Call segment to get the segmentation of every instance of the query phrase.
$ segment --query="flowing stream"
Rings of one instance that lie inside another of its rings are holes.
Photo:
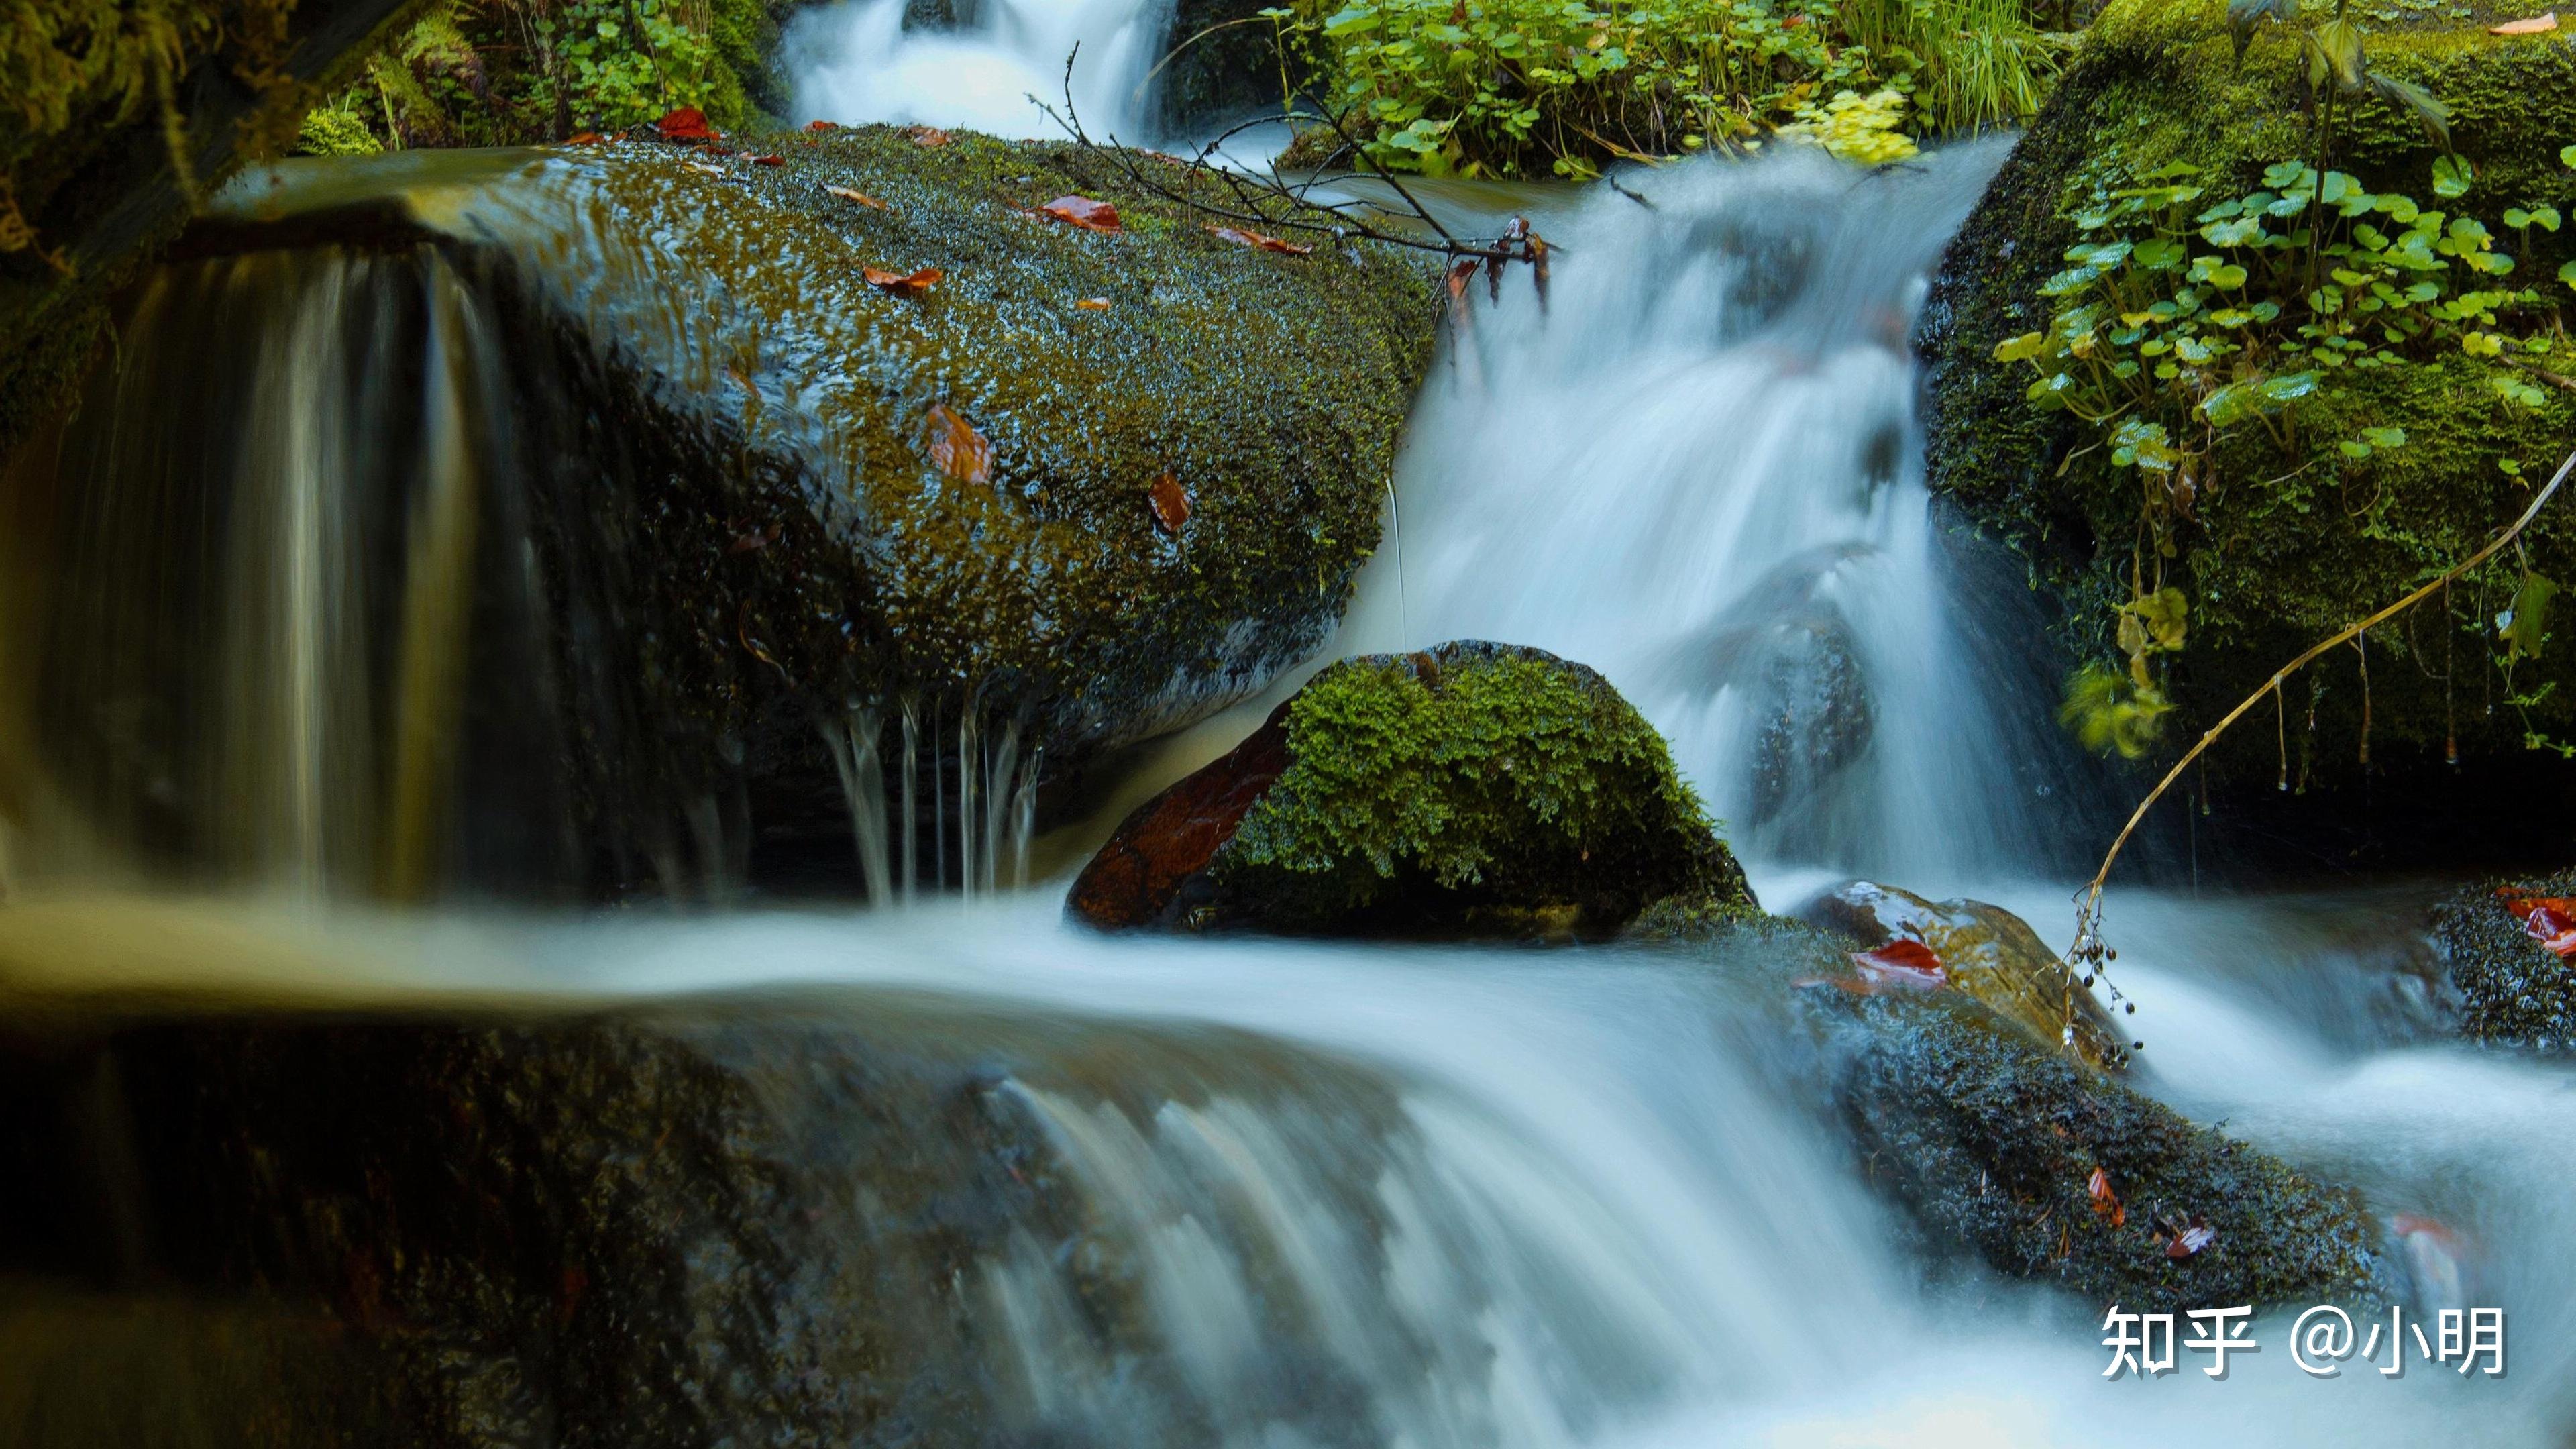
[[[83,833],[54,819],[48,887],[0,912],[0,981],[34,993],[116,988],[332,1007],[728,1000],[787,991],[855,1021],[936,1019],[989,1061],[1137,1286],[1138,1315],[1112,1332],[1079,1311],[1081,1268],[1023,1239],[950,1287],[1008,1400],[995,1410],[1025,1442],[1583,1446],[2256,1442],[2407,1444],[2474,1424],[2478,1443],[2562,1445],[2576,1429],[2576,1081],[2562,1068],[2443,1043],[2410,956],[2400,891],[2292,899],[2115,897],[2152,1092],[2364,1195],[2377,1214],[2424,1213],[2457,1230],[2459,1292],[2512,1315],[2511,1374],[2307,1377],[2291,1367],[2284,1320],[2231,1378],[2103,1383],[2098,1312],[2012,1283],[1926,1279],[1799,1066],[1773,1008],[1699,965],[1641,953],[1100,939],[1062,922],[1061,883],[877,910],[521,915],[322,904],[340,870],[402,878],[421,751],[460,706],[455,575],[481,521],[440,483],[469,454],[513,468],[490,422],[513,411],[470,385],[491,324],[441,276],[344,261],[253,287],[247,261],[185,264],[152,286],[149,308],[263,308],[239,320],[227,373],[295,399],[293,436],[237,444],[300,462],[237,490],[222,553],[181,575],[100,572],[67,616],[117,640],[84,668],[187,670],[196,718],[134,721],[91,759],[118,809]],[[1516,275],[1437,364],[1400,469],[1394,539],[1368,573],[1339,648],[1414,647],[1460,635],[1533,643],[1598,666],[1665,730],[1775,907],[1851,872],[1999,900],[2054,937],[2067,927],[2061,836],[2089,831],[2034,686],[2002,643],[2021,616],[1969,594],[1976,549],[1945,530],[1922,485],[1908,335],[1927,271],[2001,155],[1978,144],[1868,179],[1812,157],[1678,167],[1545,220],[1562,249],[1545,306]],[[196,792],[238,799],[214,899],[82,893],[135,882],[115,846]],[[811,84],[853,86],[852,115],[992,124],[992,116],[910,111],[905,68],[963,65],[958,40],[900,36],[901,0],[824,15],[877,57],[860,78],[818,62]],[[367,521],[332,486],[366,447],[401,457],[400,517]],[[1036,62],[1063,37],[991,0],[974,63]],[[101,496],[89,522],[109,538],[147,533],[187,496],[158,485]],[[341,626],[361,614],[405,621],[375,650]],[[212,584],[254,574],[274,591],[234,596]],[[516,606],[482,609],[476,630],[510,628]],[[1211,1031],[1262,1049],[1207,1050]],[[121,386],[178,387],[138,369]]]

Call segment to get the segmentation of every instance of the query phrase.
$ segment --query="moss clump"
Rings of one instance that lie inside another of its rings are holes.
[[[2267,24],[2238,61],[2220,0],[2117,0],[2086,37],[2074,75],[2041,114],[1950,251],[1925,314],[1921,342],[1931,374],[1930,481],[2022,548],[2062,606],[2066,651],[2077,659],[2115,659],[2116,608],[2133,598],[2132,565],[2143,535],[2140,470],[2115,464],[2100,431],[2025,402],[2030,366],[1994,360],[1997,343],[2047,327],[2059,303],[2041,291],[2080,236],[2074,217],[2103,188],[2177,162],[2194,166],[2207,203],[2261,187],[2266,166],[2317,154],[2294,36]],[[2188,599],[2189,640],[2158,683],[2177,706],[2163,738],[2187,741],[2295,654],[2465,558],[2520,513],[2576,432],[2576,395],[2509,364],[2453,352],[2380,369],[2343,368],[2283,440],[2255,425],[2222,436],[2161,568]],[[2576,231],[2512,233],[2498,219],[2508,207],[2576,207],[2576,176],[2557,154],[2576,134],[2576,55],[2555,41],[2494,38],[2485,10],[2456,28],[2380,29],[2368,41],[2375,70],[2423,86],[2452,108],[2451,135],[2478,175],[2466,198],[2437,198],[2430,177],[2437,151],[2415,119],[2373,98],[2338,101],[2332,164],[2370,187],[2484,221],[2517,264],[2503,284],[2565,297],[2554,278]],[[2369,636],[2365,693],[2362,654],[2347,649],[2292,682],[2285,710],[2295,777],[2329,779],[2355,762],[2424,759],[2455,737],[2464,749],[2514,749],[2528,730],[2565,732],[2572,691],[2560,687],[2519,711],[2504,706],[2565,672],[2565,650],[2502,673],[2489,621],[2515,588],[2510,558],[2416,613]],[[2563,580],[2576,570],[2576,520],[2557,509],[2524,536],[2533,568]],[[2274,731],[2238,730],[2213,756],[2219,771],[2270,783],[2280,765]],[[2549,352],[2519,358],[2542,371],[2576,374],[2576,357],[2541,311],[2515,326],[2549,341]],[[2403,428],[2408,444],[2355,460],[2339,448],[2363,428]],[[2538,385],[2536,406],[2501,398],[2499,376]]]
[[[1650,902],[1677,895],[1688,910],[1716,915],[1753,910],[1752,895],[1655,730],[1594,671],[1533,649],[1462,641],[1421,654],[1348,660],[1316,676],[1287,707],[1289,766],[1210,862],[1209,875],[1228,904],[1221,913],[1294,930],[1375,917],[1434,923],[1499,913],[1596,929],[1622,925]]]
[[[2576,964],[2541,946],[2505,904],[2506,896],[2565,897],[2576,894],[2576,869],[2535,881],[2499,882],[2458,892],[2438,904],[2434,914],[2434,936],[2459,1000],[2458,1027],[2462,1034],[2478,1041],[2560,1052],[2576,1050]]]

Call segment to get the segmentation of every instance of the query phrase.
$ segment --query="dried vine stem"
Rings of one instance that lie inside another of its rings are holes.
[[[2278,701],[2283,680],[2316,659],[2446,588],[2453,580],[2497,554],[2521,534],[2549,502],[2576,466],[2576,453],[2572,453],[2514,523],[2472,556],[2395,602],[2313,646],[2275,672],[2268,681],[2221,718],[2171,768],[2128,818],[2086,889],[2078,910],[2076,938],[2065,960],[2071,970],[2101,961],[2106,953],[2099,934],[2100,905],[2107,878],[2122,849],[2155,804],[2194,761],[2232,725],[2268,694]]]
[[[1221,222],[1338,239],[1357,238],[1449,256],[1455,265],[1481,260],[1496,282],[1505,263],[1530,262],[1543,290],[1548,253],[1558,248],[1529,232],[1524,221],[1491,240],[1456,237],[1399,179],[1369,157],[1337,114],[1288,111],[1239,123],[1207,142],[1191,158],[1159,157],[1182,166],[1193,177],[1211,178],[1226,190],[1232,206],[1175,188],[1137,161],[1141,153],[1122,147],[1113,133],[1105,146],[1087,134],[1073,98],[1071,79],[1079,47],[1068,53],[1063,80],[1063,112],[1032,95],[1028,98],[1084,150],[1114,168],[1137,189]],[[1291,184],[1273,171],[1255,174],[1213,164],[1228,141],[1245,131],[1283,122],[1307,122],[1329,127],[1338,140],[1324,166],[1349,156],[1371,177],[1387,185],[1431,235],[1427,237],[1375,226],[1359,213],[1365,202],[1319,202],[1309,194],[1314,183]]]

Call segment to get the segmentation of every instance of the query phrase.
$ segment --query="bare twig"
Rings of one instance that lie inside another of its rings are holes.
[[[1121,146],[1113,133],[1105,146],[1088,135],[1074,101],[1071,80],[1079,45],[1068,54],[1064,75],[1062,112],[1033,96],[1029,98],[1087,152],[1111,166],[1139,190],[1220,222],[1343,239],[1356,238],[1460,259],[1481,261],[1496,269],[1516,260],[1537,266],[1550,248],[1520,221],[1502,236],[1489,239],[1461,238],[1452,233],[1404,184],[1367,154],[1336,114],[1293,111],[1243,122],[1203,145],[1193,158],[1160,158],[1181,168],[1193,184],[1186,188],[1174,185],[1138,161],[1140,153]],[[1273,169],[1257,174],[1214,164],[1226,142],[1247,130],[1270,124],[1306,122],[1329,127],[1339,141],[1327,161],[1351,157],[1370,175],[1390,188],[1431,236],[1390,229],[1368,220],[1367,209],[1386,210],[1356,201],[1332,203],[1310,198],[1313,179],[1292,186]],[[1210,197],[1211,188],[1222,188],[1223,200]]]
[[[2222,717],[2178,760],[2129,816],[2084,892],[2077,916],[2077,934],[2065,960],[2071,970],[2098,965],[2108,954],[2099,937],[2100,906],[2108,875],[2126,843],[2162,796],[2219,737],[2267,695],[2277,698],[2284,680],[2304,666],[2447,587],[2451,582],[2513,544],[2544,508],[2576,466],[2576,454],[2571,454],[2520,517],[2509,527],[2473,555],[2402,598],[2316,644],[2276,671],[2268,681]]]

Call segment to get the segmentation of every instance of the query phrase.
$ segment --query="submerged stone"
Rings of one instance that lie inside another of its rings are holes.
[[[2090,991],[2020,917],[1997,906],[1962,898],[1936,903],[1902,889],[1855,880],[1823,894],[1795,913],[1799,918],[1852,937],[1869,950],[1900,940],[1919,942],[1937,956],[1949,986],[1979,1001],[2044,1047],[2069,1049],[2088,1065],[2117,1071],[2129,1060],[2117,1024]]]
[[[1742,873],[1673,767],[1663,740],[1596,672],[1535,649],[1464,640],[1416,654],[1355,657],[1319,673],[1240,748],[1135,810],[1075,883],[1069,905],[1075,916],[1103,927],[1245,928],[1341,934],[1545,934],[1612,932],[1656,901],[1726,917],[1757,910]]]

